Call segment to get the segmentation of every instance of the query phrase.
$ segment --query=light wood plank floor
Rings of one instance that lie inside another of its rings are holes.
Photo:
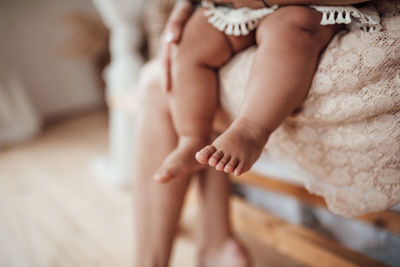
[[[99,154],[105,154],[107,147],[107,127],[105,114],[98,113],[56,124],[46,129],[42,135],[31,141],[0,152],[0,267],[48,267],[58,266],[91,267],[113,266],[126,267],[131,266],[132,236],[131,198],[128,190],[107,187],[90,175],[88,169],[90,159]],[[295,263],[271,249],[262,247],[254,240],[246,236],[242,236],[254,259],[255,266],[299,266]],[[182,234],[178,237],[172,262],[173,267],[188,267],[195,266],[196,255],[193,234]],[[192,229],[194,207],[190,205],[185,212],[184,221]]]

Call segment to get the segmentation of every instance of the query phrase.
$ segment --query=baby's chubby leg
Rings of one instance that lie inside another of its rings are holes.
[[[170,94],[170,107],[174,125],[179,137],[178,146],[166,159],[155,175],[155,179],[162,182],[178,177],[182,177],[202,167],[195,159],[195,153],[209,143],[215,111],[217,106],[217,70],[230,59],[235,49],[249,45],[251,42],[247,41],[252,37],[241,37],[232,44],[226,36],[209,24],[204,14],[204,9],[197,9],[185,26],[182,37],[174,52],[172,66],[172,90]]]
[[[250,169],[261,153],[270,135],[301,103],[304,99],[311,84],[314,73],[317,66],[320,53],[329,42],[339,26],[320,26],[321,15],[316,11],[306,7],[296,6],[288,6],[281,8],[263,19],[257,29],[256,38],[258,46],[247,87],[247,92],[243,108],[240,115],[232,124],[228,130],[215,140],[211,146],[207,146],[199,152],[203,163],[207,163],[219,170],[238,175]]]

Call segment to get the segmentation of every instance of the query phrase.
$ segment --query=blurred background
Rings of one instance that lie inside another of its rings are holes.
[[[154,56],[160,32],[174,1],[106,0],[0,0],[0,267],[39,266],[131,266],[132,245],[132,210],[129,186],[132,139],[134,131],[135,92],[140,69],[147,58]],[[245,186],[235,186],[235,192],[273,214],[295,224],[307,225],[345,245],[394,266],[400,263],[398,252],[400,248],[400,237],[352,220],[345,220],[322,209],[300,204],[295,199]],[[194,266],[196,254],[192,232],[183,229],[192,229],[195,221],[196,203],[185,208],[182,230],[177,241],[171,266]],[[275,250],[261,245],[247,236],[242,237],[255,254],[256,266],[304,266],[282,255]],[[144,10],[146,6],[157,5],[164,17],[143,23],[143,13],[149,21],[152,14]]]
[[[105,0],[0,0],[0,263],[0,267],[101,266],[132,266],[133,226],[130,186],[131,149],[134,124],[135,91],[139,73],[145,59],[149,57],[142,19],[145,1]],[[193,236],[183,233],[177,240],[172,266],[194,266],[195,250]],[[150,25],[159,32],[163,26],[161,22]],[[191,208],[186,210],[188,220],[194,216]]]
[[[95,4],[89,0],[16,0],[0,0],[0,267],[23,266],[131,266],[131,245],[132,222],[129,190],[122,187],[108,187],[94,175],[97,169],[111,169],[108,158],[108,121],[104,69],[109,62],[109,30],[100,16],[102,0]],[[141,56],[137,61],[137,67],[142,64]],[[134,86],[133,82],[130,87],[122,90],[131,90]],[[143,34],[138,33],[141,43]],[[133,69],[132,80],[136,77]],[[106,18],[112,20],[112,14]]]

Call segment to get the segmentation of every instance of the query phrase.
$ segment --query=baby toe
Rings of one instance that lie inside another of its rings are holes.
[[[198,162],[202,164],[206,164],[212,155],[215,153],[216,149],[214,146],[210,145],[209,145],[205,147],[198,152],[196,154],[196,158]]]
[[[243,163],[239,163],[234,170],[233,174],[236,176],[239,176],[243,173],[244,169],[244,165]]]
[[[229,173],[233,173],[233,172],[238,164],[239,164],[239,160],[237,158],[233,158],[229,161],[228,165],[227,163],[224,169],[224,172]]]
[[[218,151],[216,152],[212,155],[208,161],[209,165],[213,167],[215,167],[223,157],[224,155],[225,154],[221,151]]]
[[[230,161],[231,157],[232,156],[227,155],[223,157],[218,163],[216,167],[216,170],[221,171],[223,171],[227,163]]]

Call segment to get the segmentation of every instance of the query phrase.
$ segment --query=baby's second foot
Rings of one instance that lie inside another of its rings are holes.
[[[195,153],[205,145],[209,142],[209,138],[193,137],[181,137],[178,144],[177,148],[170,153],[166,158],[154,176],[154,179],[160,182],[167,182],[173,179],[180,177],[184,177],[195,171],[199,170],[204,167],[196,161],[195,157]]]
[[[202,164],[207,164],[219,171],[223,171],[227,173],[232,173],[237,176],[249,170],[257,159],[259,158],[263,148],[267,141],[270,133],[257,124],[246,119],[238,119],[222,134],[210,145],[205,147],[196,154],[197,161]]]

